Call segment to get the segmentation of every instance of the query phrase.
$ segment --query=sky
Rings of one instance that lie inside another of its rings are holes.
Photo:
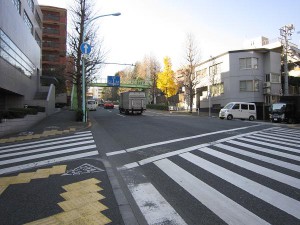
[[[156,57],[163,67],[163,58],[167,56],[171,58],[173,71],[185,64],[184,56],[186,38],[187,34],[192,34],[199,50],[201,61],[205,61],[211,56],[215,56],[230,50],[242,49],[244,40],[262,36],[272,39],[280,37],[280,28],[289,24],[293,24],[295,28],[291,42],[300,46],[300,25],[300,1],[290,0],[281,1],[276,0],[158,0],[95,0],[95,15],[103,15],[120,12],[120,17],[102,17],[94,21],[99,28],[97,33],[103,41],[104,48],[107,53],[105,62],[110,63],[133,64],[138,61],[142,61],[145,56]],[[112,76],[117,72],[127,67],[118,65],[105,65],[99,72],[98,77]],[[73,0],[38,0],[38,4],[60,7],[68,9]]]

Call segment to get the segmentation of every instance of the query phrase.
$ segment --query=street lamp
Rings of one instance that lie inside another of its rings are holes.
[[[83,55],[82,60],[82,102],[83,118],[83,122],[87,122],[86,107],[86,98],[85,81],[85,55]],[[83,43],[85,39],[85,31],[86,31],[85,27],[86,27],[93,21],[99,18],[109,16],[119,16],[122,14],[118,12],[118,13],[107,14],[103,15],[97,16],[93,18],[86,20],[83,25]]]

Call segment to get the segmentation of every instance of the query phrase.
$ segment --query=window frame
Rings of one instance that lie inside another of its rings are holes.
[[[258,69],[258,65],[259,65],[258,63],[259,59],[255,57],[246,57],[242,58],[239,58],[239,69],[241,70]]]

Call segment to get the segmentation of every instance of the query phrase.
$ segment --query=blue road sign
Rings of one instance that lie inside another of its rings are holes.
[[[88,44],[84,42],[84,43],[81,44],[80,48],[82,53],[85,54],[89,54],[91,51],[91,46]]]
[[[120,77],[118,76],[108,76],[107,79],[107,85],[110,86],[119,87],[120,85]]]

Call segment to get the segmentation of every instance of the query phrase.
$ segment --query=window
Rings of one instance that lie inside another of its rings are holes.
[[[207,68],[204,68],[204,69],[197,71],[196,74],[198,76],[204,76],[202,77],[206,76],[207,72]]]
[[[12,0],[12,1],[16,8],[19,14],[21,14],[21,4],[20,0]]]
[[[265,80],[266,82],[270,82],[270,74],[266,74],[265,76]]]
[[[39,46],[41,47],[41,40],[38,34],[37,33],[36,31],[35,33],[35,39]]]
[[[40,17],[38,13],[38,11],[36,11],[35,14],[35,18],[40,28],[42,29],[42,22]]]
[[[32,11],[33,13],[34,11],[34,4],[33,0],[27,0],[29,7]]]
[[[271,75],[271,80],[269,80],[273,83],[280,83],[281,79],[280,75],[278,74],[274,74],[273,72]]]
[[[248,104],[241,104],[241,109],[244,110],[248,110]]]
[[[211,94],[214,96],[218,96],[224,93],[224,83],[218,83],[220,84],[215,84],[211,86]]]
[[[239,106],[239,104],[235,104],[232,108],[233,109],[239,109],[240,104]]]
[[[21,51],[11,40],[0,28],[0,57],[7,61],[7,62],[13,66],[18,70],[24,74],[29,77],[33,75],[35,68],[34,64],[24,55]]]
[[[249,110],[255,110],[255,106],[252,104],[249,105]]]
[[[209,74],[212,75],[220,74],[221,72],[221,63],[217,64],[214,65],[209,67]]]
[[[240,81],[240,91],[243,92],[259,92],[259,80],[242,80],[244,81]]]
[[[240,58],[239,61],[240,70],[247,69],[257,69],[258,67],[258,58],[248,57],[250,58]]]
[[[23,16],[24,20],[25,23],[29,29],[32,35],[33,33],[33,25],[28,16],[26,12],[24,10],[24,18]]]

